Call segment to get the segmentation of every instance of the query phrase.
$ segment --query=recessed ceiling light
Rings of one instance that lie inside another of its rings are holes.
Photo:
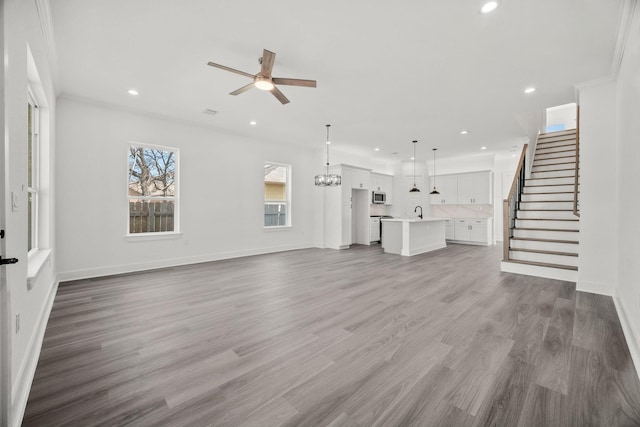
[[[465,135],[469,133],[467,130],[463,130],[459,133],[462,135]]]
[[[137,90],[133,89],[129,89],[128,91],[128,95],[129,94],[133,96],[135,96],[139,95],[139,92]]]
[[[257,124],[257,122],[255,121],[250,121],[249,125],[250,124],[252,126],[258,125]]]
[[[410,160],[415,160],[415,157],[411,157]]]
[[[511,158],[512,157],[516,157],[516,154],[512,154]]]
[[[374,151],[380,151],[380,148],[376,148],[378,147],[374,148]]]
[[[486,150],[487,148],[488,147],[485,146],[481,147],[481,150]]]
[[[536,88],[532,87],[528,87],[530,88],[526,88],[524,91],[525,94],[529,94],[535,92],[536,90]]]
[[[489,1],[482,6],[481,11],[483,14],[489,13],[493,11],[497,8],[498,4],[498,2],[496,1]]]

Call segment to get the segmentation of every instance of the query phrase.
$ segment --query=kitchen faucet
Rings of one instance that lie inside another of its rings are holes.
[[[415,207],[414,212],[417,212],[417,209],[420,208],[420,214],[417,216],[421,219],[423,219],[423,212],[422,207],[418,205],[418,206]]]

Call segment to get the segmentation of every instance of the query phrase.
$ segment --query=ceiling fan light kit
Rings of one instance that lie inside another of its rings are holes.
[[[413,140],[415,141],[412,141],[413,145],[414,156],[413,157],[413,176],[414,180],[413,187],[408,191],[411,192],[419,192],[421,191],[417,188],[415,180],[416,179],[415,168],[416,147],[416,145],[418,141],[417,140]]]
[[[208,62],[209,66],[221,69],[253,79],[253,82],[238,89],[229,94],[236,96],[239,95],[254,87],[262,90],[269,91],[284,105],[290,102],[288,98],[280,91],[276,85],[284,85],[306,87],[311,87],[315,88],[318,83],[314,80],[272,77],[272,71],[276,54],[264,48],[263,55],[258,61],[261,66],[260,72],[252,74],[212,62]]]
[[[329,147],[330,143],[329,136],[329,129],[331,125],[327,124],[326,126],[327,130],[326,151],[327,149],[326,174],[320,174],[315,176],[315,185],[321,187],[333,187],[341,185],[341,176],[337,174],[330,174],[329,171],[330,162],[329,161]]]

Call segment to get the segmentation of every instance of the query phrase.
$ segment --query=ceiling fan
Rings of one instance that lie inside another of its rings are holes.
[[[238,89],[230,93],[230,95],[238,95],[247,91],[255,86],[259,89],[270,91],[282,104],[286,104],[290,102],[287,98],[276,86],[276,84],[284,85],[308,87],[316,88],[316,80],[310,80],[273,77],[271,73],[275,60],[276,54],[264,48],[262,57],[258,61],[261,65],[261,70],[255,75],[212,62],[208,62],[209,66],[215,67],[251,78],[253,82]]]

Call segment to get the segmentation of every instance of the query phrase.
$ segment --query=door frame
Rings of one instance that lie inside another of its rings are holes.
[[[10,309],[6,275],[6,266],[0,266],[0,425],[8,425],[11,402],[11,389],[10,384],[11,380],[10,349],[9,317]],[[9,165],[6,160],[5,120],[5,64],[0,69],[0,79],[3,83],[0,87],[0,102],[2,106],[0,110],[0,162],[3,172],[0,176],[0,229],[5,230],[6,220],[6,189]],[[0,2],[0,19],[1,27],[4,28],[4,2]],[[6,245],[4,239],[0,239],[0,255],[6,256]],[[0,31],[0,43],[4,57],[5,43],[4,31]]]

